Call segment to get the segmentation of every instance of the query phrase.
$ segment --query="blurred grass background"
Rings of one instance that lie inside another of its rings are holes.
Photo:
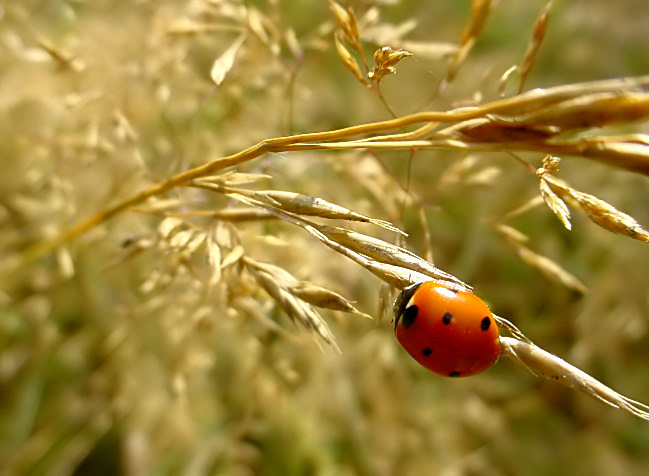
[[[231,271],[210,291],[172,254],[154,247],[128,258],[122,244],[126,239],[154,236],[159,218],[128,212],[75,241],[65,251],[3,277],[0,318],[0,470],[3,474],[446,475],[643,475],[649,467],[649,425],[548,381],[538,380],[505,360],[481,376],[457,380],[442,379],[420,368],[397,344],[386,318],[373,322],[351,315],[325,313],[343,354],[322,349],[307,332],[292,325],[251,282]],[[19,250],[124,197],[180,171],[277,135],[324,130],[389,118],[381,103],[341,66],[331,39],[334,25],[327,2],[233,1],[41,1],[6,2],[0,11],[0,158],[1,266],[9,266]],[[512,320],[536,343],[575,364],[629,397],[648,402],[649,255],[645,244],[603,231],[576,212],[571,233],[546,209],[538,208],[507,223],[530,235],[529,247],[561,264],[589,287],[587,295],[574,294],[523,263],[487,224],[538,195],[538,180],[506,153],[475,154],[474,173],[490,167],[498,173],[486,181],[458,180],[444,186],[439,179],[467,154],[424,150],[413,154],[410,191],[415,203],[401,210],[410,152],[306,152],[267,156],[239,167],[239,171],[270,174],[264,187],[314,194],[357,211],[404,224],[410,249],[420,254],[431,246],[436,264],[474,286],[495,312]],[[649,62],[645,49],[649,11],[644,1],[592,2],[558,2],[527,88],[544,86],[647,73]],[[445,73],[447,58],[422,53],[399,63],[397,75],[384,78],[382,92],[398,114],[496,98],[499,77],[524,54],[535,18],[545,3],[502,0],[496,5],[485,30],[454,82],[432,103],[432,92]],[[328,287],[357,302],[359,309],[378,317],[380,281],[285,223],[261,222],[234,226],[249,256],[280,265],[298,277]],[[457,43],[470,17],[470,1],[354,1],[358,18],[376,13],[378,18],[360,28],[369,49],[406,40],[428,45]],[[647,178],[577,159],[564,158],[559,177],[649,224]],[[211,64],[251,25],[251,11],[260,18],[269,41],[251,32],[221,86],[210,81]],[[432,241],[426,243],[417,206],[423,206]],[[191,204],[196,210],[225,206],[204,198]],[[290,28],[301,50],[292,53],[284,40]],[[521,154],[538,166],[541,156]],[[171,191],[169,198],[186,198],[183,191]]]

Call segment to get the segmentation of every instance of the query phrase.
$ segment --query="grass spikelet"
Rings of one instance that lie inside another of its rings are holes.
[[[513,234],[510,227],[497,226],[496,229],[505,239],[508,243],[512,245],[518,254],[521,260],[537,269],[549,279],[581,293],[587,293],[587,287],[578,279],[553,260],[536,253],[521,243],[519,239],[514,238],[525,235]]]
[[[245,35],[241,35],[228,47],[226,51],[213,62],[210,72],[210,77],[217,86],[221,85],[225,78],[232,68],[238,52],[245,40]]]
[[[394,50],[389,46],[385,46],[375,51],[373,56],[375,64],[372,70],[367,75],[368,79],[377,83],[377,86],[384,76],[396,73],[395,65],[404,58],[410,56],[414,56],[410,52],[400,49]]]
[[[165,239],[169,237],[173,231],[182,226],[183,222],[180,218],[170,217],[165,219],[159,224],[157,229],[160,236]]]
[[[236,245],[225,255],[220,263],[220,268],[223,269],[236,263],[244,256],[244,248],[240,245]]]
[[[501,220],[503,221],[507,220],[523,215],[528,212],[543,204],[544,200],[542,197],[537,195],[526,202],[520,206],[508,212],[502,216]]]
[[[234,171],[229,171],[219,175],[205,177],[201,178],[201,182],[205,182],[219,184],[226,186],[235,187],[243,185],[247,185],[272,178],[272,176],[267,174],[251,173],[246,173]]]
[[[60,68],[77,73],[82,72],[86,66],[84,62],[79,58],[74,56],[73,54],[57,45],[47,38],[42,37],[38,39],[38,46],[54,60]]]
[[[338,3],[332,0],[329,0],[329,5],[338,28],[343,34],[343,39],[353,45],[359,44],[360,38],[355,17],[351,9],[346,10]]]
[[[618,210],[608,203],[592,195],[577,191],[552,175],[543,173],[542,176],[542,181],[546,182],[548,187],[559,194],[569,198],[583,211],[585,212],[591,221],[603,228],[614,233],[620,234],[645,242],[649,242],[649,233],[632,217]]]
[[[543,199],[547,205],[569,231],[572,227],[570,220],[570,212],[564,201],[555,194],[550,185],[541,177],[540,184],[540,192]]]
[[[214,228],[208,234],[207,246],[207,256],[208,264],[212,270],[209,280],[209,284],[213,286],[221,280],[221,270],[222,266],[221,262],[222,256],[221,249],[216,240]]]
[[[293,214],[309,216],[316,216],[321,218],[347,220],[374,224],[390,231],[405,235],[403,231],[386,221],[368,217],[318,197],[294,192],[271,190],[254,191],[229,187],[218,187],[213,184],[195,180],[191,185],[202,187],[212,190],[230,194],[238,194],[249,197]]]
[[[620,234],[645,242],[649,242],[649,233],[632,217],[618,210],[614,207],[606,202],[591,195],[572,189],[570,195],[578,203],[580,207],[594,223],[605,229],[614,233]]]
[[[528,342],[506,337],[501,337],[501,351],[504,356],[524,367],[533,374],[555,380],[565,386],[585,393],[611,406],[625,411],[645,420],[649,420],[649,406],[630,399],[614,391],[589,375],[556,356]]]
[[[525,83],[536,58],[538,52],[545,37],[547,26],[549,22],[551,12],[554,5],[554,0],[550,0],[545,6],[536,21],[533,27],[533,36],[524,55],[520,68],[520,78],[519,95],[524,89]]]
[[[373,317],[356,309],[351,302],[339,294],[327,289],[309,282],[300,282],[288,288],[291,293],[298,298],[317,307],[335,310],[356,314],[369,319]]]
[[[319,231],[328,238],[357,252],[362,254],[375,261],[405,268],[430,276],[432,278],[454,282],[458,287],[466,289],[471,289],[471,287],[450,274],[443,271],[419,257],[415,254],[403,248],[373,237],[342,228],[320,227]]]
[[[370,223],[405,236],[405,233],[393,225],[383,220],[374,219],[352,211],[346,208],[327,201],[321,198],[309,195],[291,192],[266,190],[267,191],[259,191],[254,194],[255,198],[260,198],[264,201],[270,204],[275,204],[283,210],[300,215],[313,216],[330,219],[337,219]]]
[[[314,332],[325,342],[331,346],[337,351],[339,350],[334,337],[326,323],[315,309],[309,304],[295,297],[288,289],[299,284],[298,280],[282,268],[270,264],[258,262],[245,256],[242,260],[257,281],[271,297],[290,318],[300,323],[307,329]]]
[[[368,85],[361,70],[356,60],[353,56],[347,49],[337,34],[334,37],[336,49],[340,60],[345,67],[355,76],[358,81],[365,85]]]
[[[587,287],[578,279],[553,260],[538,254],[518,243],[515,247],[521,259],[528,264],[533,266],[539,270],[543,274],[551,280],[556,281],[573,290],[583,293],[587,293]]]
[[[454,80],[462,64],[463,64],[478,38],[484,29],[492,6],[491,0],[472,0],[472,18],[462,35],[459,48],[452,60],[447,71],[446,77],[445,81],[449,83]]]
[[[517,242],[522,243],[529,241],[529,237],[518,230],[508,225],[499,223],[492,224],[498,232],[500,234],[508,240]]]
[[[231,194],[232,197],[250,205],[264,208],[279,218],[302,228],[330,248],[355,262],[395,288],[401,289],[420,281],[429,279],[426,274],[401,266],[377,261],[361,253],[354,251],[348,246],[335,239],[330,239],[326,234],[332,230],[348,232],[347,230],[319,225],[293,214],[259,201],[236,194]],[[448,276],[449,286],[456,286],[462,289],[466,289],[458,279],[433,267],[436,274]],[[402,264],[408,264],[403,261],[398,261]],[[391,245],[386,242],[382,242],[386,245]]]
[[[524,335],[521,330],[510,321],[498,315],[494,314],[494,318],[498,325],[500,327],[504,329],[512,335],[516,339],[525,342],[531,343],[531,340]]]

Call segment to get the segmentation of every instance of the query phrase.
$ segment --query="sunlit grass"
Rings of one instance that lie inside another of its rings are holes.
[[[383,282],[401,287],[418,274],[470,284],[481,298],[538,344],[633,398],[649,402],[646,380],[649,264],[642,226],[649,225],[646,139],[647,77],[615,81],[647,72],[647,57],[630,54],[646,42],[646,13],[633,2],[616,3],[557,2],[547,20],[537,20],[548,2],[473,2],[412,1],[391,5],[354,3],[358,37],[327,4],[210,2],[14,2],[4,6],[0,39],[1,204],[0,468],[8,474],[126,473],[143,474],[640,474],[648,464],[649,427],[643,421],[548,381],[534,378],[504,360],[484,374],[461,380],[442,379],[417,366],[395,341],[390,324],[392,297]],[[374,50],[390,45],[391,55],[374,65]],[[528,64],[523,90],[520,96],[521,64]],[[406,231],[408,238],[392,231],[386,221]],[[434,267],[419,260],[432,254]]]

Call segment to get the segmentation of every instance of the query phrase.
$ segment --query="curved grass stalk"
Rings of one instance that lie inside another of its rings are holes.
[[[544,377],[555,380],[561,384],[589,395],[611,406],[625,411],[649,422],[649,406],[640,402],[630,399],[616,392],[591,376],[560,358],[542,349],[530,342],[526,342],[515,338],[501,337],[501,354],[525,368],[534,375]]]
[[[34,261],[128,209],[141,204],[149,198],[162,195],[176,187],[197,179],[256,158],[266,153],[307,150],[365,148],[380,149],[427,148],[444,148],[460,150],[521,150],[541,152],[554,155],[569,155],[585,157],[618,167],[649,175],[649,145],[639,141],[612,140],[606,137],[596,137],[557,141],[549,140],[534,129],[534,124],[526,123],[523,129],[513,129],[522,135],[506,141],[506,133],[512,130],[505,118],[511,118],[510,124],[516,124],[519,117],[542,113],[544,127],[548,130],[554,112],[560,125],[568,99],[586,96],[593,97],[595,93],[611,92],[619,95],[649,88],[649,76],[642,76],[559,86],[554,88],[533,90],[510,98],[499,100],[479,106],[460,108],[442,112],[421,112],[394,119],[358,125],[330,131],[294,135],[264,140],[251,147],[232,155],[220,158],[173,176],[109,207],[64,231],[54,238],[37,243],[22,252],[22,265]],[[634,120],[649,116],[649,104],[632,104],[636,116],[630,117],[622,111],[616,116],[616,109],[605,103],[594,101],[590,111],[591,117],[602,117],[603,124],[589,124],[589,127],[598,127],[607,123]],[[496,138],[472,137],[460,127],[448,128],[427,140],[413,140],[441,123],[458,123],[481,118],[488,132],[496,132]],[[418,124],[422,125],[412,133],[387,133]],[[344,139],[373,134],[378,136],[348,141]],[[588,101],[579,104],[580,108],[588,110]],[[495,113],[499,116],[499,123],[490,119]]]

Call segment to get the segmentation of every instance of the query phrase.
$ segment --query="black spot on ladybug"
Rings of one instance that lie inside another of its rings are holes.
[[[481,321],[481,322],[480,326],[483,331],[487,331],[490,327],[491,323],[491,321],[489,317],[484,317]]]
[[[449,290],[450,291],[454,293],[454,294],[458,294],[460,292],[456,289],[452,288],[448,288]]]
[[[402,323],[403,327],[407,329],[407,328],[411,327],[415,320],[418,314],[418,308],[415,304],[406,308],[403,315],[402,319]]]
[[[449,372],[449,377],[458,377],[460,376],[460,372],[458,371],[454,371],[450,373]]]
[[[452,317],[453,317],[451,313],[447,312],[443,315],[442,320],[443,324],[447,325],[451,323]]]
[[[430,356],[432,353],[432,349],[427,347],[425,348],[424,348],[422,352],[425,357]]]

